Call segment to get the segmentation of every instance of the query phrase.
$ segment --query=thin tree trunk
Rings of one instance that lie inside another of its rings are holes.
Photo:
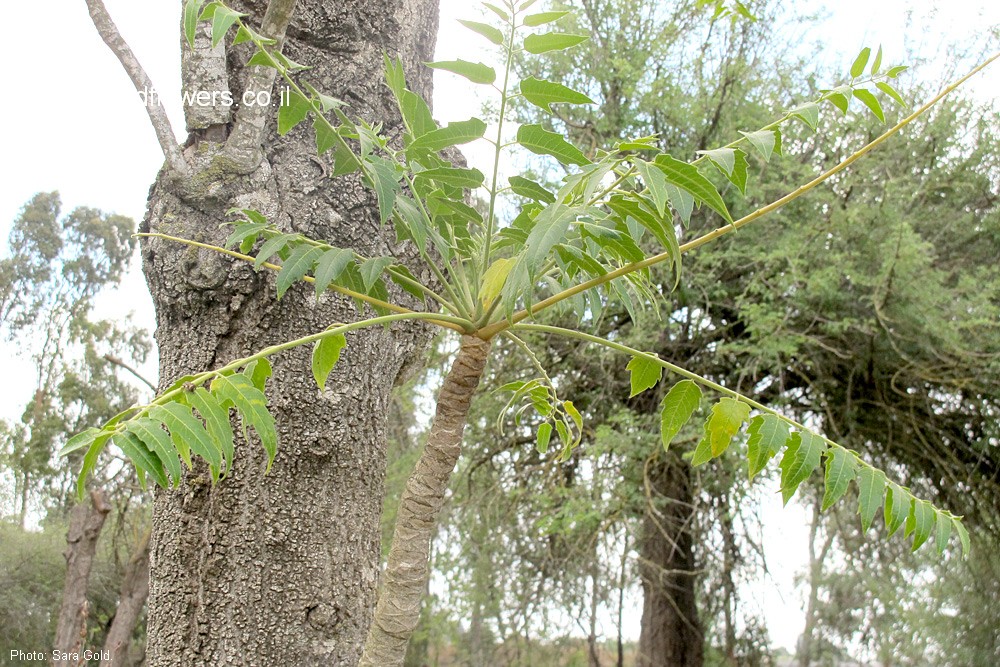
[[[644,596],[637,667],[700,667],[703,663],[703,635],[696,604],[692,525],[694,509],[691,490],[690,467],[671,452],[650,463],[648,474],[649,494],[639,549],[639,570]]]
[[[808,547],[809,557],[809,592],[804,629],[799,642],[797,660],[799,667],[808,667],[812,662],[813,644],[817,615],[819,587],[825,560],[833,544],[834,533],[830,530],[817,554],[816,542],[821,522],[821,513],[818,499],[811,524]]]
[[[429,574],[430,545],[451,476],[460,455],[462,438],[471,402],[484,370],[490,348],[490,344],[472,336],[463,336],[459,351],[439,393],[435,417],[424,449],[401,497],[394,534],[373,623],[369,632],[359,667],[395,667],[403,664],[408,641],[419,619],[423,596]]]
[[[733,527],[732,515],[728,512],[728,508],[731,504],[728,495],[719,497],[720,502],[725,502],[725,507],[720,508],[722,518],[720,522],[723,540],[723,567],[722,578],[724,594],[725,656],[726,664],[732,667],[736,667],[737,663],[736,650],[736,629],[735,625],[736,599],[737,592],[733,575],[736,566],[738,554]]]
[[[627,530],[624,535],[624,540],[619,577],[618,588],[617,623],[617,667],[624,667],[623,617],[625,591],[626,583],[626,572],[629,549],[628,535]]]
[[[589,663],[590,667],[601,667],[597,644],[597,611],[599,599],[599,585],[598,581],[599,577],[598,565],[595,554],[595,558],[591,568],[591,587],[588,636],[588,649]]]
[[[53,665],[65,665],[64,661],[55,660],[56,652],[67,653],[82,653],[86,634],[86,622],[88,614],[87,595],[89,580],[99,537],[107,516],[111,508],[103,491],[95,490],[90,493],[90,503],[80,503],[72,510],[67,535],[67,548],[65,554],[67,569],[62,599],[53,646]]]
[[[129,664],[128,659],[131,639],[146,602],[149,591],[149,553],[150,531],[147,530],[126,567],[116,612],[104,646],[104,656],[101,661],[101,667],[121,667]]]

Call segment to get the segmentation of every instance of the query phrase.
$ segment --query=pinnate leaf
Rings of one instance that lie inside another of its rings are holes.
[[[277,278],[277,298],[281,298],[287,290],[309,272],[315,263],[324,253],[322,248],[303,243],[295,247],[283,264]]]
[[[713,184],[692,165],[675,159],[667,154],[661,154],[655,158],[654,164],[663,171],[668,181],[691,194],[697,200],[703,202],[729,222],[734,222],[721,196]]]
[[[913,534],[913,541],[912,550],[915,551],[927,541],[933,529],[937,514],[934,508],[929,502],[915,498],[911,505],[904,532],[904,537]]]
[[[273,416],[268,412],[266,396],[247,377],[241,374],[216,377],[211,384],[212,394],[218,398],[223,406],[233,405],[240,414],[245,428],[248,424],[255,429],[268,457],[267,470],[269,471],[277,450],[277,436]]]
[[[905,522],[909,514],[912,501],[910,494],[905,491],[895,483],[889,481],[886,496],[884,514],[889,537],[896,532]]]
[[[733,438],[739,431],[744,421],[748,419],[750,411],[750,405],[733,398],[725,397],[712,406],[711,413],[705,424],[705,430],[710,442],[712,457],[718,457],[728,448]]]
[[[519,127],[517,134],[517,141],[528,150],[537,154],[553,156],[561,162],[565,164],[585,165],[590,163],[589,159],[575,146],[566,141],[560,134],[546,130],[540,125],[534,124],[526,124]]]
[[[583,104],[594,104],[593,100],[586,95],[559,83],[529,77],[521,81],[519,85],[521,94],[528,102],[537,106],[550,113],[552,112],[551,104],[560,103]]]
[[[447,71],[461,76],[477,84],[493,84],[496,80],[496,73],[494,69],[482,63],[475,63],[459,59],[452,61],[439,61],[427,63],[427,67]]]

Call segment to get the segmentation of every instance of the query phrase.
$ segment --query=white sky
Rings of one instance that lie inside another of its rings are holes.
[[[65,212],[84,204],[142,219],[147,192],[162,161],[153,132],[127,77],[92,28],[83,0],[56,0],[50,3],[12,2],[4,3],[7,101],[0,109],[3,131],[0,135],[0,155],[6,156],[5,175],[0,193],[0,252],[5,252],[8,227],[23,203],[38,191],[60,190]],[[1000,23],[1000,3],[996,0],[949,0],[937,14],[929,15],[931,3],[896,0],[829,0],[825,5],[831,17],[810,37],[827,43],[820,53],[843,71],[862,46],[883,44],[888,59],[900,59],[905,38],[921,43],[920,35],[907,36],[906,10],[930,18],[917,25],[930,25],[944,37],[954,39],[978,34]],[[794,505],[782,511],[776,497],[763,511],[768,520],[765,533],[772,581],[751,588],[766,613],[773,642],[792,650],[802,626],[802,596],[791,580],[805,563],[806,512]],[[179,100],[179,0],[105,0],[108,8],[168,105],[176,132],[184,129]],[[455,18],[476,18],[476,5],[465,0],[442,0],[442,39],[436,58],[480,60],[489,56],[476,56]],[[15,356],[16,346],[3,345],[4,373],[9,380],[0,386],[0,416],[15,418],[34,380],[30,366]],[[465,119],[479,112],[479,102],[468,94],[469,85],[451,74],[437,73],[435,104],[440,121]],[[122,291],[101,305],[110,317],[133,311],[140,322],[153,328],[152,308],[141,275],[134,271]],[[993,97],[1000,86],[1000,64],[970,84],[978,96]],[[818,2],[788,2],[791,11],[815,12]],[[486,173],[488,169],[474,150],[470,159]],[[155,375],[155,365],[148,364],[147,375]],[[931,38],[924,46],[937,47],[937,40]]]

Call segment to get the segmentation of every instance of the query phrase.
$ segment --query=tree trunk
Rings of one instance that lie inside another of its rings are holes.
[[[101,667],[122,667],[129,664],[129,651],[132,637],[149,593],[149,550],[150,534],[147,530],[137,547],[136,551],[130,559],[125,570],[118,603],[112,624],[105,641],[104,652],[101,662]]]
[[[62,600],[53,647],[53,655],[57,651],[65,653],[79,653],[83,651],[86,632],[88,584],[99,537],[107,516],[111,508],[103,491],[96,490],[91,492],[91,503],[80,503],[72,510],[67,536],[67,549],[65,553],[67,568]],[[53,665],[64,665],[63,661],[53,660]]]
[[[352,334],[327,390],[320,394],[310,374],[310,349],[299,349],[276,358],[267,393],[279,435],[279,454],[265,477],[265,455],[256,439],[238,442],[234,469],[214,488],[205,469],[196,467],[176,490],[157,490],[153,511],[147,657],[151,666],[356,665],[372,616],[379,568],[380,518],[385,469],[385,422],[391,389],[429,340],[423,325],[409,324]],[[189,138],[184,155],[192,176],[162,171],[151,192],[143,229],[220,244],[227,232],[219,227],[231,207],[256,208],[282,230],[298,232],[370,255],[393,255],[423,275],[407,246],[397,248],[390,228],[380,228],[374,196],[355,179],[329,180],[330,156],[317,157],[312,127],[304,122],[283,138],[276,133],[275,107],[258,116],[248,104],[237,111],[224,106],[186,108]],[[144,269],[156,309],[161,389],[188,373],[208,370],[264,347],[362,317],[348,301],[330,294],[317,301],[302,284],[276,302],[273,276],[214,253],[148,238],[142,246]],[[239,0],[228,5],[250,15],[245,21],[284,41],[283,51],[293,60],[314,67],[301,76],[323,92],[348,102],[348,114],[383,123],[388,136],[398,135],[400,123],[382,80],[382,54],[399,55],[411,76],[411,89],[429,95],[430,71],[417,65],[431,58],[436,34],[436,0],[300,0],[287,25],[294,1],[271,0],[265,18],[261,1]],[[184,91],[229,91],[238,102],[246,90],[280,93],[259,67],[250,72],[244,65],[250,54],[247,45],[210,47],[207,24],[200,26],[196,51],[183,46]]]
[[[822,545],[818,551],[816,542],[820,529],[822,520],[820,508],[820,502],[817,498],[811,523],[808,547],[809,559],[809,593],[805,618],[804,629],[799,641],[797,660],[799,667],[809,667],[813,660],[813,646],[816,630],[819,599],[819,591],[825,560],[832,548],[835,532],[829,531]]]
[[[394,667],[403,665],[408,641],[418,623],[429,572],[430,543],[437,528],[437,522],[451,476],[460,455],[462,438],[471,402],[485,367],[490,344],[472,336],[462,336],[460,349],[439,393],[435,416],[423,451],[401,497],[394,534],[373,623],[358,667]]]
[[[644,600],[637,667],[700,667],[703,663],[703,632],[699,621],[696,604],[692,527],[694,513],[689,465],[671,452],[650,463],[648,473],[648,486],[652,495],[648,498],[639,550],[639,572],[644,595]]]

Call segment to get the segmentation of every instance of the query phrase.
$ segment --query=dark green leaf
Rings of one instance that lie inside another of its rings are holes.
[[[251,248],[259,233],[268,227],[267,221],[262,223],[255,223],[241,224],[237,225],[234,231],[226,240],[223,247],[228,248],[236,244],[240,244],[242,250],[244,241],[249,240]]]
[[[395,258],[389,257],[377,257],[365,260],[360,266],[359,269],[363,282],[365,293],[368,293],[380,278],[385,268],[396,262]]]
[[[481,171],[477,169],[466,169],[447,167],[439,167],[419,172],[415,175],[419,179],[429,179],[444,184],[462,188],[477,188],[483,185],[485,177]]]
[[[274,69],[280,69],[279,64],[266,52],[258,49],[247,62],[247,66],[257,66],[266,67]]]
[[[184,15],[183,20],[185,37],[191,49],[194,49],[197,25],[200,16],[201,8],[204,4],[206,0],[186,0],[184,8]]]
[[[776,139],[775,130],[760,130],[753,132],[740,132],[761,156],[767,163],[774,151],[775,153]]]
[[[269,361],[266,357],[262,357],[253,361],[242,370],[243,374],[250,378],[252,383],[259,389],[263,391],[265,389],[266,381],[272,376],[273,370]]]
[[[265,263],[274,255],[282,251],[291,241],[295,240],[299,237],[294,234],[280,234],[269,239],[262,245],[261,249],[256,258],[254,264],[255,268],[259,268]]]
[[[717,149],[697,151],[697,153],[706,157],[726,176],[731,176],[735,165],[735,149],[723,147]]]
[[[99,429],[91,427],[82,432],[75,435],[68,440],[58,453],[59,458],[65,456],[72,452],[85,447],[90,447],[102,431]]]
[[[911,506],[904,531],[904,537],[913,534],[913,543],[912,550],[915,551],[927,541],[931,534],[936,518],[936,512],[933,506],[928,502],[923,500],[915,499]]]
[[[113,441],[131,461],[139,474],[140,485],[145,488],[145,473],[151,475],[159,486],[166,489],[171,485],[164,471],[162,463],[158,456],[154,453],[131,431],[114,434]]]
[[[807,126],[814,130],[816,129],[819,121],[819,107],[815,102],[811,102],[799,106],[792,109],[788,112],[791,116],[796,117],[803,121]]]
[[[160,461],[165,467],[170,479],[173,484],[179,483],[182,473],[181,464],[178,458],[179,451],[190,467],[190,457],[186,442],[181,450],[175,450],[170,437],[160,426],[160,422],[154,419],[141,417],[130,421],[126,425],[127,431],[139,439]]]
[[[538,428],[536,442],[536,448],[539,453],[544,455],[547,452],[553,428],[552,424],[548,422],[543,422]]]
[[[338,279],[348,264],[354,260],[354,255],[351,250],[334,248],[326,251],[319,260],[316,265],[314,274],[316,295],[318,299],[328,287]]]
[[[951,518],[943,513],[937,511],[935,522],[936,529],[935,532],[935,545],[939,556],[943,555],[948,543],[950,537],[953,524]]]
[[[959,536],[962,549],[963,557],[967,558],[971,549],[971,545],[968,532],[959,518],[952,518],[952,522]]]

